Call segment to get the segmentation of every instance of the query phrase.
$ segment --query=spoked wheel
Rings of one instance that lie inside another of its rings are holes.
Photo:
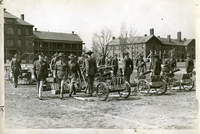
[[[160,87],[158,88],[156,88],[156,94],[160,95],[164,94],[167,90],[167,86],[162,80],[160,83]]]
[[[173,90],[178,90],[176,89],[180,90],[181,87],[180,83],[181,84],[178,78],[174,77],[175,78],[171,78],[169,81],[168,88],[169,89],[172,91]]]
[[[104,101],[108,98],[109,94],[109,90],[107,85],[103,82],[100,82],[97,86],[96,94],[99,99],[99,100]]]
[[[187,79],[183,81],[181,81],[181,84],[184,90],[189,91],[193,89],[194,85],[194,81],[191,77],[190,79]]]
[[[120,97],[127,98],[129,97],[131,92],[131,88],[130,84],[126,81],[125,80],[124,87],[126,89],[120,92],[118,92],[120,96]]]
[[[137,85],[137,88],[139,93],[144,95],[148,95],[150,90],[150,86],[148,81],[144,79],[143,79],[139,80],[139,81]]]

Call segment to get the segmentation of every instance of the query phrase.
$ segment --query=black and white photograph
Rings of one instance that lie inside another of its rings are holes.
[[[0,28],[1,56],[0,111],[0,134],[23,133],[21,134],[38,133],[98,133],[119,134],[126,133],[130,134],[163,133],[183,133],[197,134],[199,125],[199,104],[198,100],[200,92],[197,90],[199,78],[198,72],[198,56],[199,42],[198,37],[200,29],[198,22],[200,23],[199,12],[200,0],[0,0]]]

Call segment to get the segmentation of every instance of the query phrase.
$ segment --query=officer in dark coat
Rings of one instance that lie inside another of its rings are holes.
[[[97,67],[96,60],[91,56],[93,52],[90,50],[89,49],[86,53],[88,56],[89,57],[85,59],[85,63],[86,75],[88,84],[89,94],[88,92],[89,96],[92,96],[92,94],[94,90],[93,91],[94,86],[93,86],[95,75],[97,72]]]
[[[47,64],[43,59],[44,56],[43,53],[39,53],[38,56],[39,59],[34,62],[33,67],[34,77],[35,75],[37,86],[38,97],[41,101],[42,98],[42,95],[43,85],[45,81],[48,76],[48,66]]]
[[[119,67],[118,64],[118,60],[117,56],[119,55],[115,54],[113,60],[112,59],[112,64],[110,65],[112,65],[114,69],[113,72],[115,78],[117,76],[118,68]]]
[[[75,60],[76,56],[73,54],[69,54],[71,55],[67,57],[71,60],[68,62],[69,66],[69,76],[71,79],[71,83],[69,95],[71,98],[72,92],[74,96],[75,95],[76,95],[75,83],[79,82],[78,81],[79,76],[81,78],[82,75],[81,74],[79,65],[77,61]]]
[[[11,72],[13,77],[13,81],[14,83],[13,82],[15,89],[18,85],[18,76],[19,76],[21,72],[21,68],[20,61],[17,54],[15,54],[11,61]]]
[[[190,57],[190,53],[189,53],[186,55],[187,57],[185,65],[185,68],[187,73],[191,73],[193,71],[194,67],[194,62]]]
[[[152,68],[151,68],[153,71],[153,75],[160,75],[161,70],[161,66],[162,62],[161,58],[159,58],[159,54],[156,52],[155,51],[154,58],[152,64]]]
[[[68,62],[64,59],[64,55],[63,53],[59,53],[58,57],[58,61],[56,61],[55,66],[55,72],[56,78],[58,82],[60,91],[60,99],[64,98],[63,97],[64,83],[65,81],[68,77],[69,67]]]
[[[123,74],[126,80],[130,83],[130,76],[132,73],[134,68],[133,63],[133,61],[129,58],[129,54],[127,51],[125,54],[124,52],[124,57],[125,55],[123,62]]]

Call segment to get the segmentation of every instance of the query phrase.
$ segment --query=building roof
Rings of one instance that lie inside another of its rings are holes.
[[[16,24],[21,25],[33,26],[35,26],[25,21],[20,18],[17,17],[6,11],[4,11],[4,18],[15,19],[16,21],[15,25]],[[6,23],[6,22],[5,21],[5,23]]]
[[[147,43],[153,36],[154,35],[151,35],[147,36],[140,36],[134,37],[131,39],[127,40],[127,44],[134,43]],[[120,38],[118,38],[113,40],[108,44],[113,45],[119,45],[120,43]]]
[[[56,40],[69,41],[73,41],[82,42],[82,39],[76,34],[63,33],[49,32],[39,31],[35,31],[33,32],[35,39],[51,40]]]
[[[172,45],[183,46],[187,46],[193,39],[182,40],[181,42],[176,39],[171,39],[170,43],[168,40],[168,38],[158,38],[158,41],[159,39],[161,43],[165,45]]]

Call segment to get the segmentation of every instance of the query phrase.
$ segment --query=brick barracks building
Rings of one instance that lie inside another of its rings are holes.
[[[154,29],[150,29],[150,35],[148,35],[133,37],[132,42],[129,42],[127,39],[126,48],[129,53],[130,53],[130,57],[135,58],[136,58],[137,55],[141,53],[143,54],[145,58],[149,55],[150,51],[150,50],[159,52],[161,50],[162,54],[164,51],[168,52],[173,49],[175,49],[176,59],[179,61],[184,61],[182,60],[186,59],[186,54],[189,53],[191,54],[191,58],[194,59],[195,59],[195,39],[185,39],[187,38],[182,39],[181,36],[181,32],[177,32],[177,37],[176,39],[172,39],[170,35],[167,35],[167,38],[162,38],[159,36],[156,37],[154,34]],[[120,50],[120,38],[115,39],[114,37],[113,39],[110,43],[111,51],[109,55],[109,56],[113,56],[115,52],[116,53],[118,54],[119,60],[122,60],[123,58],[122,54]]]
[[[58,52],[63,52],[66,56],[67,57],[72,53],[76,55],[77,57],[81,55],[82,53],[84,43],[80,37],[72,31],[72,33],[58,33],[52,32],[38,31],[36,27],[34,32],[33,29],[34,25],[31,24],[25,21],[25,19],[24,14],[21,15],[21,19],[11,14],[4,9],[4,56],[5,62],[9,60],[13,57],[14,54],[18,53],[20,56],[22,63],[33,63],[33,61],[37,56],[38,52],[43,52],[45,56],[51,57],[54,53]]]

